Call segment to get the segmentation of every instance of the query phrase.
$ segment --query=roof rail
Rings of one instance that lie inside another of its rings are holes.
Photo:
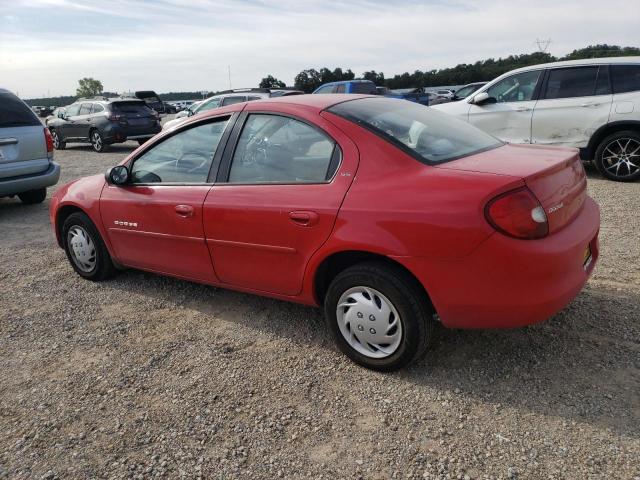
[[[76,101],[109,101],[109,98],[105,96],[101,95],[95,95],[97,96],[89,97],[82,97],[77,99]]]
[[[218,92],[214,95],[237,93],[251,92],[258,93],[270,93],[270,89],[266,88],[240,88],[238,89],[232,89]]]

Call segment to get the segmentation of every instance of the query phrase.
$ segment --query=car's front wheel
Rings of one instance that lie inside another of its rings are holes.
[[[640,134],[633,131],[621,131],[608,136],[599,145],[596,151],[594,162],[596,167],[603,176],[614,181],[627,182],[640,179]]]
[[[70,215],[64,221],[62,231],[65,251],[69,261],[74,269],[80,276],[93,281],[99,281],[109,278],[116,272],[109,253],[96,227],[86,214],[78,212]]]
[[[398,267],[390,264],[374,262],[365,262],[346,269],[337,275],[330,285],[325,300],[325,315],[328,326],[341,350],[350,358],[357,363],[368,368],[381,371],[391,371],[404,367],[419,358],[425,351],[433,335],[433,311],[425,294],[410,275]]]
[[[104,142],[103,138],[98,130],[93,130],[90,135],[90,141],[93,148],[96,152],[104,152],[108,146]]]

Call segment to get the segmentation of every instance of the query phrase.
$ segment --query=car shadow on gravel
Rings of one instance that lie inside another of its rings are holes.
[[[104,153],[129,153],[133,151],[140,146],[136,142],[128,142],[120,144],[113,144],[108,146]],[[81,151],[85,151],[97,154],[101,154],[95,151],[91,145],[82,143],[68,143],[65,148],[66,150]]]
[[[640,326],[637,321],[640,316],[640,298],[637,294],[597,288],[588,286],[565,310],[546,322],[525,328],[510,330],[466,331],[438,328],[434,343],[426,356],[408,369],[390,374],[418,389],[434,389],[447,394],[464,395],[498,409],[503,407],[526,408],[530,411],[565,420],[602,426],[635,438],[640,438]],[[335,348],[324,323],[320,309],[192,283],[135,271],[127,271],[107,284],[113,288],[129,291],[133,288],[140,294],[199,312],[206,318],[218,318],[254,332],[254,337],[275,335],[289,340],[303,348],[314,346],[334,352]]]

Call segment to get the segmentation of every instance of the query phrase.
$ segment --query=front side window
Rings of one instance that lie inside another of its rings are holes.
[[[253,114],[248,117],[241,134],[233,158],[228,182],[237,183],[285,183],[289,184],[300,183],[320,183],[330,180],[337,166],[336,155],[339,150],[334,141],[318,130],[300,121],[288,117],[264,114]]]
[[[194,109],[194,113],[198,113],[214,109],[219,107],[220,106],[221,98],[219,97],[215,97],[217,98],[212,98],[204,102],[198,107]]]
[[[519,73],[508,77],[498,82],[486,90],[487,94],[499,103],[506,102],[511,102],[528,101],[532,99],[534,91],[541,73],[542,72],[538,70]]]
[[[345,118],[369,130],[403,150],[418,160],[428,164],[437,164],[504,145],[501,141],[471,125],[452,116],[412,102],[381,98],[364,98],[358,100],[339,103],[328,110]]]
[[[338,94],[341,93],[345,93],[345,85],[343,84],[341,84],[337,86],[334,93]]]
[[[92,104],[88,103],[83,103],[81,106],[79,113],[79,115],[86,115],[90,113],[91,111]]]
[[[584,67],[560,69],[550,69],[544,97],[546,99],[555,99],[590,96],[595,94],[598,71],[598,66],[591,66],[589,67]]]
[[[611,71],[614,94],[636,91],[640,91],[640,65],[611,65]]]
[[[66,113],[68,117],[76,116],[79,114],[80,108],[80,104],[73,104],[66,108]]]
[[[206,183],[216,150],[229,119],[197,125],[186,130],[180,131],[145,152],[135,160],[131,168],[132,183]]]
[[[318,94],[329,94],[333,92],[334,86],[335,85],[327,85],[318,89],[315,93]]]

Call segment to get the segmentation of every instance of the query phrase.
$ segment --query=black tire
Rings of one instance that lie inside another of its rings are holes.
[[[138,139],[137,141],[139,145],[142,145],[146,143],[149,139]]]
[[[406,366],[418,359],[424,354],[433,336],[434,326],[433,309],[424,292],[413,278],[399,267],[381,262],[365,262],[346,269],[338,274],[331,283],[325,298],[325,317],[328,327],[341,351],[358,364],[370,369],[380,371],[393,371]],[[348,290],[359,286],[373,288],[384,295],[388,299],[399,314],[402,328],[402,338],[397,348],[389,356],[382,358],[372,358],[361,353],[349,344],[341,332],[338,324],[337,309],[339,299]]]
[[[98,130],[95,129],[90,131],[89,135],[89,139],[92,146],[95,151],[100,153],[106,151],[107,147],[102,136]]]
[[[66,147],[66,142],[62,140],[59,134],[56,130],[57,129],[52,128],[50,131],[54,145],[55,150],[64,150]]]
[[[19,193],[18,196],[21,201],[26,204],[34,204],[41,203],[45,200],[46,196],[46,188],[40,188],[42,189],[32,190],[25,192]]]
[[[620,131],[608,136],[600,142],[595,154],[594,163],[599,172],[606,178],[612,180],[622,182],[630,182],[640,179],[640,149],[636,150],[640,145],[640,133],[633,131]],[[628,151],[624,148],[631,145]]]
[[[65,252],[70,264],[79,275],[86,279],[93,281],[101,281],[110,278],[116,273],[116,269],[113,263],[109,253],[99,233],[94,224],[85,213],[77,212],[70,215],[65,220],[62,227],[62,238]],[[95,248],[95,265],[91,270],[87,271],[80,268],[76,263],[73,257],[72,246],[70,245],[69,232],[73,227],[81,227],[88,234],[92,241]]]

